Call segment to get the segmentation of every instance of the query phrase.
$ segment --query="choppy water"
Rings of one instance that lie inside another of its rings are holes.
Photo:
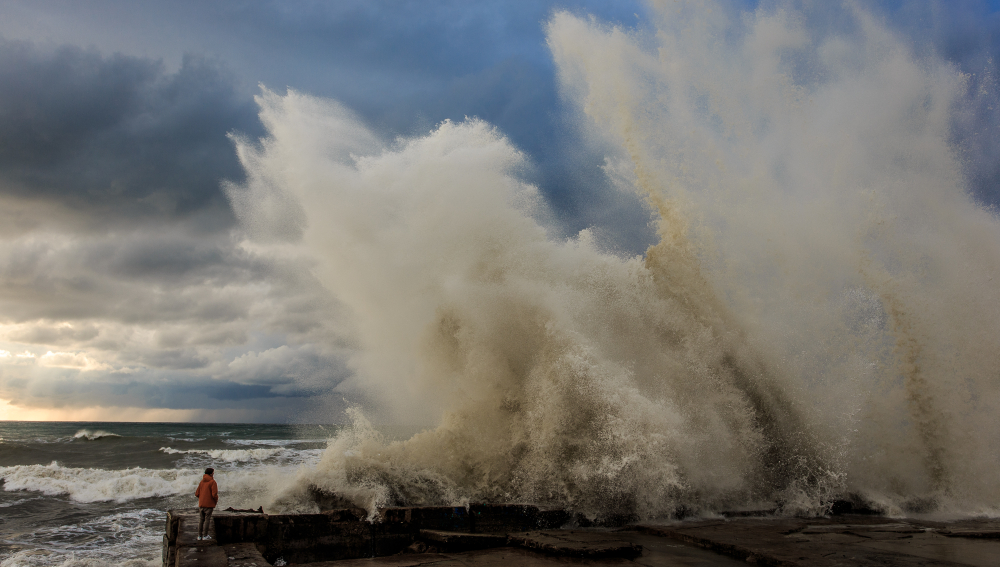
[[[290,482],[302,465],[315,464],[334,430],[329,427],[270,425],[28,422],[0,422],[0,564],[4,567],[24,566],[159,565],[165,509],[197,506],[193,493],[206,466],[214,466],[220,489],[220,507],[255,507],[267,504],[265,494],[268,483]]]

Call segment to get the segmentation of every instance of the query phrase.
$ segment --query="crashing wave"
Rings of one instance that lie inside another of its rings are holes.
[[[104,438],[121,437],[120,435],[113,433],[101,430],[92,431],[87,429],[81,429],[74,434],[73,439],[83,439],[89,441],[93,441]]]
[[[554,14],[547,30],[563,92],[581,111],[580,131],[606,151],[608,179],[645,200],[659,237],[641,258],[611,253],[589,229],[568,240],[555,239],[538,189],[523,179],[528,159],[494,128],[478,119],[444,123],[427,135],[385,143],[342,105],[290,91],[284,96],[265,90],[258,100],[268,137],[261,142],[235,138],[247,182],[226,187],[234,208],[262,254],[309,256],[319,279],[353,315],[348,328],[353,375],[338,388],[365,400],[366,413],[352,412],[353,426],[336,433],[318,465],[301,471],[273,500],[274,508],[310,509],[315,491],[334,493],[372,511],[381,506],[529,501],[597,513],[659,518],[763,503],[784,513],[825,514],[838,498],[855,498],[890,514],[936,510],[969,511],[1000,508],[1000,488],[992,481],[998,460],[998,375],[1000,221],[969,198],[950,136],[950,114],[967,84],[953,67],[932,56],[921,57],[861,8],[847,8],[843,19],[815,18],[783,8],[738,15],[720,3],[665,3],[649,37],[566,13]],[[403,441],[388,440],[372,423],[408,426],[416,434]]]

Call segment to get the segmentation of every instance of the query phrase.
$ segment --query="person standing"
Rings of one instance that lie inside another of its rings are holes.
[[[218,487],[214,477],[214,468],[207,468],[201,482],[197,488],[195,494],[198,498],[199,510],[199,531],[198,540],[211,540],[209,533],[211,516],[218,502]]]

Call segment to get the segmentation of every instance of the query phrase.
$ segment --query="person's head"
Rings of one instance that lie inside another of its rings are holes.
[[[206,468],[205,473],[206,475],[213,476],[214,474],[214,469],[210,467],[208,468]]]

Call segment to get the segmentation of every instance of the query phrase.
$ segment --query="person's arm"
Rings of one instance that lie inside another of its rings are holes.
[[[202,486],[202,485],[200,482],[198,486],[196,489],[195,495],[196,497],[200,497],[200,493]]]
[[[211,495],[214,503],[217,504],[218,502],[218,487],[217,483],[213,480],[211,487]]]

